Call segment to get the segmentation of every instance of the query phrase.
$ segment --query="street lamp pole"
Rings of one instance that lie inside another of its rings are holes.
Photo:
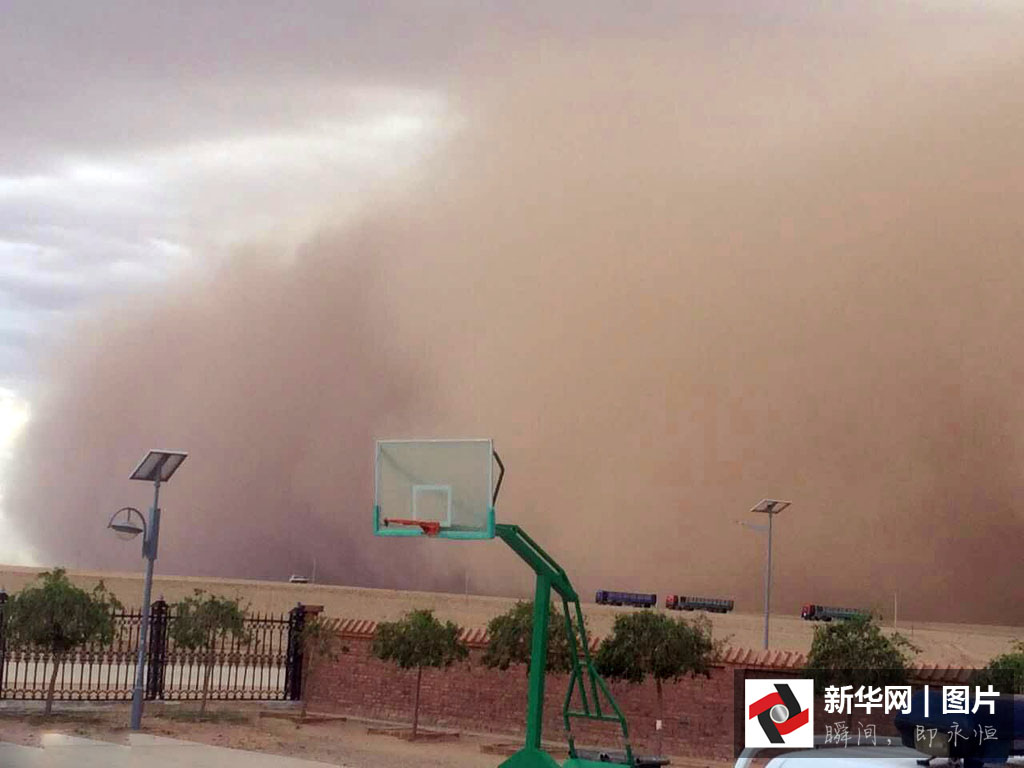
[[[140,730],[145,693],[145,669],[148,646],[148,632],[150,620],[153,572],[158,550],[161,511],[159,506],[160,484],[167,482],[187,457],[188,453],[151,450],[135,469],[129,479],[152,482],[154,489],[153,503],[149,511],[148,522],[137,509],[126,507],[114,514],[107,526],[122,538],[131,539],[143,533],[142,554],[146,561],[143,599],[133,694],[130,726],[133,731]],[[132,517],[139,519],[137,524]]]
[[[764,499],[751,509],[751,512],[768,514],[765,586],[764,613],[764,631],[763,644],[766,651],[770,645],[770,620],[771,598],[772,568],[773,518],[792,503],[790,502],[771,499]]]
[[[154,567],[157,556],[160,515],[159,503],[160,479],[158,474],[154,481],[154,497],[153,504],[149,512],[149,519],[143,542],[143,555],[147,561],[144,585],[143,602],[135,681],[133,692],[131,718],[131,730],[138,731],[141,727],[144,693],[145,658],[147,650],[148,631],[151,607],[152,582]]]
[[[767,551],[766,564],[766,568],[764,614],[764,635],[763,644],[766,651],[769,647],[770,625],[771,586],[772,582],[772,551],[773,519],[774,515],[768,514],[768,521]]]

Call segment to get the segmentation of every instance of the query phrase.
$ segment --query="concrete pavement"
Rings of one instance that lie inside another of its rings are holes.
[[[0,742],[0,768],[338,768],[335,765],[261,753],[222,748],[143,734],[131,733],[127,746],[60,734],[43,734],[40,747],[26,747]]]

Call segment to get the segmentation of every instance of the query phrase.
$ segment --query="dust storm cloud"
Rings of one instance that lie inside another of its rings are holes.
[[[316,557],[321,578],[341,583],[457,589],[525,593],[529,579],[499,545],[375,541],[369,531],[372,438],[380,436],[492,435],[509,469],[498,515],[522,524],[567,567],[581,591],[604,588],[733,596],[742,611],[759,606],[763,540],[735,523],[762,496],[791,498],[795,504],[777,521],[775,609],[790,614],[809,601],[887,609],[898,590],[902,617],[1022,622],[1021,360],[1024,170],[1024,70],[1011,28],[945,25],[731,28],[707,22],[660,39],[512,42],[480,48],[451,90],[462,128],[422,169],[412,190],[382,199],[374,214],[343,233],[326,228],[287,268],[250,251],[202,282],[176,285],[152,310],[137,305],[96,318],[50,366],[50,385],[22,448],[10,509],[47,559],[79,566],[129,566],[136,561],[109,541],[97,518],[129,501],[143,507],[147,492],[118,479],[150,445],[190,450],[192,457],[167,491],[161,562],[166,571],[281,578]]]

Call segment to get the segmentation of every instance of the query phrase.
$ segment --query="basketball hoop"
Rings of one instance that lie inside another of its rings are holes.
[[[497,470],[492,440],[486,439],[428,440],[377,440],[376,445],[373,519],[375,535],[397,537],[424,537],[466,540],[495,538],[494,480]]]
[[[661,766],[669,762],[666,758],[633,756],[626,719],[595,667],[579,597],[563,568],[517,525],[495,523],[495,507],[505,468],[489,439],[376,440],[373,519],[374,536],[463,540],[499,538],[537,574],[530,647],[539,649],[530,672],[525,746],[501,765],[501,768],[559,767],[560,763],[541,749],[547,644],[550,627],[552,592],[560,596],[567,617],[574,608],[575,620],[567,623],[572,665],[562,713],[568,736],[569,765],[629,768]],[[624,752],[605,750],[590,752],[576,749],[570,727],[570,718],[619,723]],[[499,471],[497,483],[493,483],[495,464]],[[616,715],[604,710],[605,700]],[[577,709],[573,699],[578,699],[583,709]]]
[[[392,524],[408,526],[419,526],[425,535],[433,537],[439,535],[441,528],[441,523],[438,521],[433,521],[409,519],[386,518],[382,521],[386,528]]]

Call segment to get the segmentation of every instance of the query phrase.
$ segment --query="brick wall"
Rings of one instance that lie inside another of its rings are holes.
[[[733,756],[734,679],[736,670],[745,669],[750,676],[777,677],[799,677],[807,658],[796,652],[727,649],[709,677],[686,678],[664,685],[663,752],[667,754],[728,760]],[[487,668],[481,661],[487,635],[479,630],[464,633],[463,639],[470,648],[470,659],[445,670],[423,671],[420,718],[423,725],[521,736],[524,731],[528,682],[525,667],[514,667],[504,672]],[[318,670],[308,690],[312,709],[404,723],[411,721],[416,674],[372,658],[371,650],[374,622],[340,622],[339,627],[347,653]],[[654,751],[657,698],[653,680],[640,685],[610,682],[610,687],[627,720],[634,749],[643,752]],[[568,675],[550,674],[546,683],[544,739],[565,742],[565,733],[561,717]],[[619,747],[621,742],[618,725],[574,722],[578,746]],[[920,682],[959,682],[962,671],[923,665],[912,675]],[[856,735],[858,721],[877,723],[879,735],[894,732],[888,719],[854,717],[850,729]],[[816,731],[821,732],[838,718],[823,713],[821,700],[816,702]]]
[[[524,733],[528,682],[525,667],[514,667],[504,672],[487,668],[480,660],[482,648],[471,648],[470,659],[445,670],[424,669],[420,708],[421,724],[519,736]],[[416,671],[405,671],[371,657],[371,637],[346,637],[345,646],[350,650],[334,663],[326,664],[315,675],[309,690],[311,709],[400,722],[411,721]],[[729,667],[714,668],[710,678],[687,679],[664,685],[663,750],[669,754],[729,758],[732,753],[733,675]],[[655,685],[650,681],[642,685],[611,683],[612,692],[627,718],[634,749],[653,751],[657,708]],[[565,736],[561,713],[569,676],[551,673],[546,680],[544,739],[564,742]],[[578,746],[618,747],[622,743],[618,725],[574,722]]]

